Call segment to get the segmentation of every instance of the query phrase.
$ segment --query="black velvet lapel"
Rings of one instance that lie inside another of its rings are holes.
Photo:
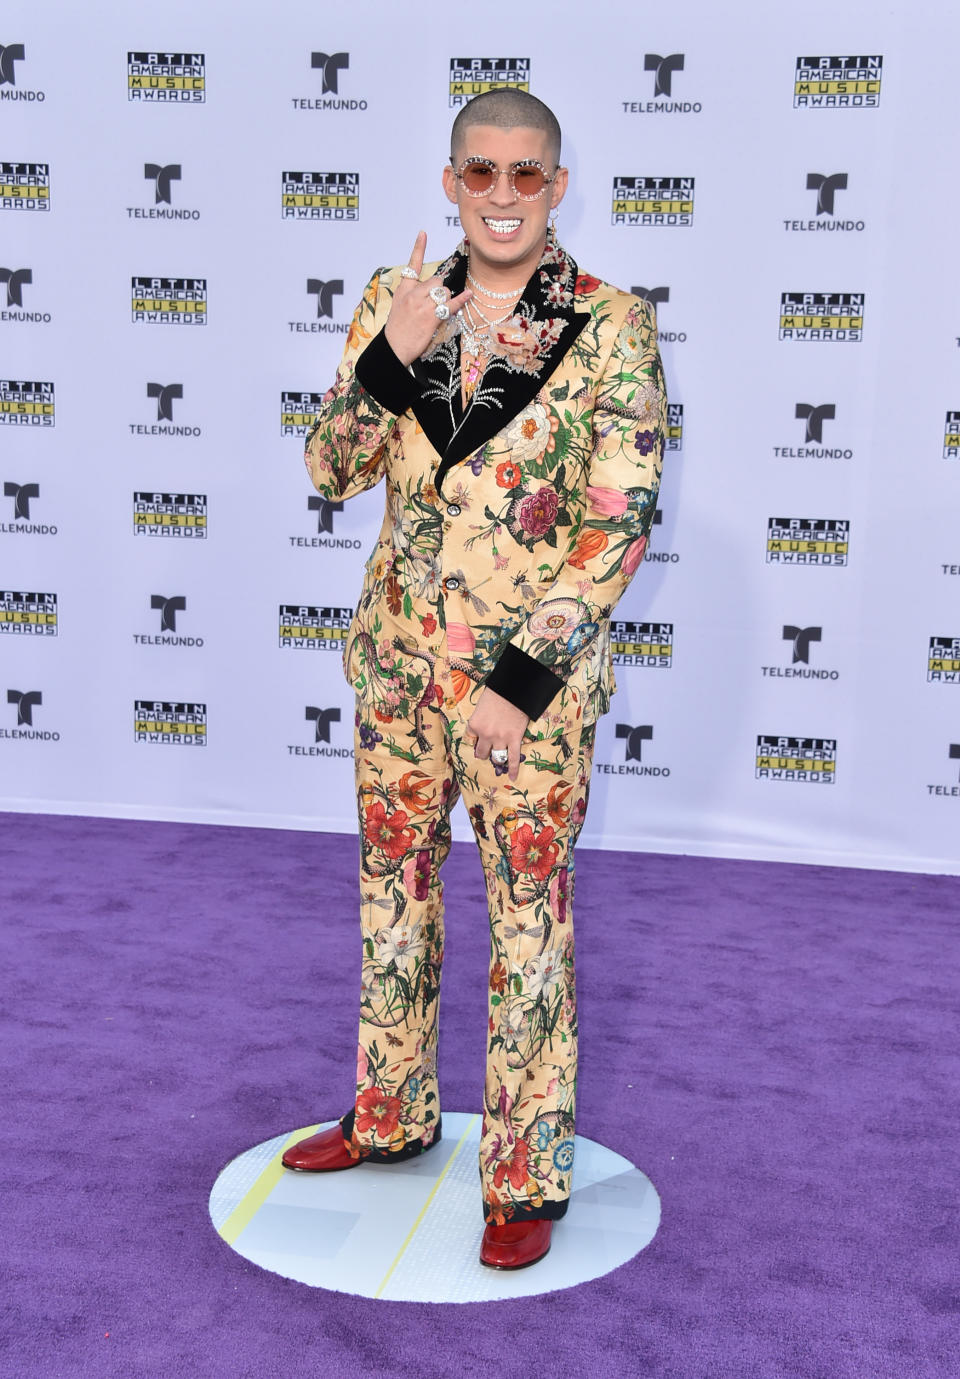
[[[449,469],[472,455],[528,405],[558,367],[589,319],[589,313],[577,313],[573,307],[573,287],[578,269],[574,261],[564,253],[560,264],[542,262],[529,280],[519,302],[530,308],[533,317],[541,321],[551,318],[563,323],[558,340],[539,357],[540,372],[498,369],[496,383],[503,391],[499,398],[501,406],[468,406],[465,417],[460,402],[459,381],[449,400],[436,394],[448,393],[451,380],[449,357],[439,352],[415,362],[413,372],[422,389],[411,408],[428,439],[442,457],[435,480],[438,492]],[[467,257],[459,248],[438,270],[452,296],[462,291],[466,283]],[[570,301],[554,304],[546,296],[553,284],[567,285]],[[455,337],[456,376],[459,380],[460,334]]]

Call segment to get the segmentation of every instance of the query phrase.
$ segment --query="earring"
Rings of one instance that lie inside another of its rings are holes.
[[[557,213],[555,209],[551,213],[547,233],[547,242],[552,246],[556,246],[557,242]]]

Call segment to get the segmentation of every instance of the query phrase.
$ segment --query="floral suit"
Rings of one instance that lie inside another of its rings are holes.
[[[377,271],[355,314],[338,374],[307,437],[305,459],[316,489],[336,501],[386,480],[386,512],[345,644],[344,669],[356,692],[355,749],[361,848],[362,992],[355,1107],[341,1121],[353,1153],[383,1162],[419,1154],[438,1138],[437,1021],[444,937],[441,866],[450,846],[449,810],[462,793],[483,861],[491,926],[487,1070],[480,1161],[484,1214],[492,1222],[564,1215],[569,1197],[573,1156],[577,1037],[572,919],[573,847],[586,811],[595,725],[614,688],[609,643],[609,615],[642,560],[658,494],[666,407],[653,310],[646,302],[581,273],[561,247],[549,244],[510,321],[496,333],[491,357],[465,409],[461,402],[459,320],[451,317],[410,370],[395,357],[383,332],[400,269]],[[504,767],[477,759],[465,737],[467,723],[486,685],[528,714],[518,779],[511,783]],[[436,270],[454,295],[464,287],[467,261],[463,245]]]

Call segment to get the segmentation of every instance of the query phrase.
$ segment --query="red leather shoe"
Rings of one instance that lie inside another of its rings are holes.
[[[353,1168],[362,1163],[362,1158],[351,1155],[342,1134],[339,1123],[300,1141],[286,1150],[281,1159],[285,1167],[299,1171],[322,1172]]]
[[[548,1219],[536,1219],[497,1226],[488,1224],[485,1229],[480,1252],[480,1263],[488,1267],[510,1270],[528,1267],[543,1258],[550,1249],[552,1221]]]

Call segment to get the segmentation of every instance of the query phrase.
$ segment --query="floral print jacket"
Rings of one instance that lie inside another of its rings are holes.
[[[565,685],[576,688],[586,722],[606,711],[614,684],[609,645],[609,616],[644,556],[655,510],[664,443],[666,403],[654,312],[649,303],[580,272],[561,246],[549,244],[512,317],[497,333],[492,356],[465,410],[461,404],[459,320],[454,316],[439,329],[428,351],[409,370],[395,357],[383,333],[400,269],[377,270],[355,313],[338,373],[307,436],[305,458],[314,486],[330,500],[342,500],[387,478],[384,526],[367,564],[353,632],[370,630],[379,609],[408,624],[412,639],[445,627],[451,663],[470,681],[489,685],[536,720]],[[464,287],[467,261],[463,244],[445,262],[424,272],[439,272],[453,294]]]

